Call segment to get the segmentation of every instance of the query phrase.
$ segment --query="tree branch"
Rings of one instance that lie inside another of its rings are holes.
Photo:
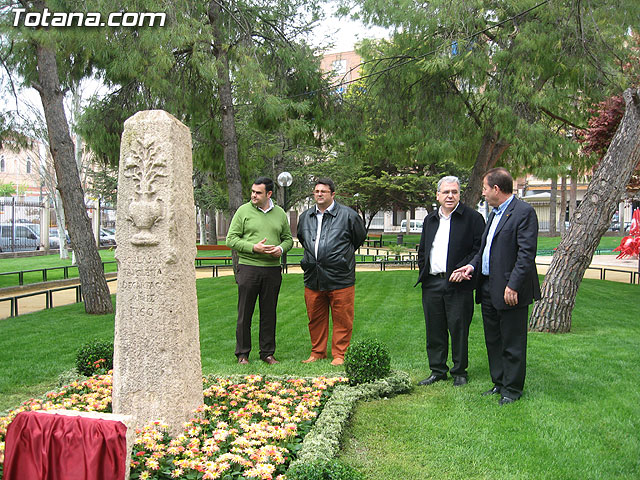
[[[537,107],[538,109],[546,115],[551,118],[562,122],[568,125],[580,130],[583,130],[587,127],[577,125],[571,121],[556,114],[543,107]]]
[[[483,127],[483,123],[481,119],[468,100],[462,93],[458,88],[456,84],[450,78],[446,80],[452,90],[453,89],[455,93],[462,97],[464,103],[470,116],[474,121],[481,130]]]

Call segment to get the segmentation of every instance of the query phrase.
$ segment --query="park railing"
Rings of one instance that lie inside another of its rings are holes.
[[[68,290],[75,290],[76,303],[82,302],[82,288],[80,284],[66,286],[46,289],[12,296],[8,297],[0,298],[0,303],[10,302],[10,316],[15,317],[19,315],[19,300],[37,296],[45,296],[45,309],[54,308],[53,295],[54,293]],[[112,278],[106,279],[107,283],[112,282],[117,280],[117,276]]]
[[[356,255],[356,264],[360,266],[373,265],[379,266],[379,271],[386,271],[400,268],[414,270],[418,270],[417,254],[413,252],[398,254],[391,253],[377,249],[365,249],[367,253]],[[74,285],[51,288],[46,288],[33,292],[18,294],[0,298],[0,303],[10,302],[11,318],[20,314],[19,301],[24,298],[45,295],[45,309],[54,308],[54,293],[66,290],[76,290],[76,302],[82,302],[82,293],[81,284]],[[606,280],[607,273],[629,274],[629,284],[640,284],[640,272],[600,266],[590,266],[586,269],[599,271],[600,280]],[[212,277],[218,277],[222,271],[232,271],[233,265],[226,263],[216,263],[196,266],[196,270],[211,269]],[[299,261],[292,261],[282,265],[283,273],[289,273],[289,267],[300,267]],[[22,272],[30,272],[75,267],[54,267],[46,269],[35,269]],[[287,259],[302,257],[302,254],[289,254]],[[118,279],[115,277],[107,279],[107,282],[112,282]],[[18,274],[21,272],[5,272],[5,274]],[[104,264],[115,263],[115,261],[103,262],[103,270]],[[538,266],[550,266],[547,264],[537,263]],[[47,279],[47,273],[43,272],[43,278]],[[68,278],[68,272],[65,272],[65,278]]]
[[[48,268],[31,269],[18,271],[0,272],[0,277],[3,277],[17,275],[19,287],[24,285],[24,278],[25,274],[40,272],[42,278],[42,282],[45,282],[49,280],[49,272],[63,270],[63,279],[75,278],[77,275],[73,277],[69,277],[69,271],[73,269],[77,269],[77,265],[68,265],[68,266],[46,267]],[[105,271],[105,265],[118,263],[114,260],[110,261],[103,261],[102,264],[103,271]]]

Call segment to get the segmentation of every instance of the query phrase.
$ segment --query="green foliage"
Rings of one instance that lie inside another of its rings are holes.
[[[386,345],[374,339],[368,339],[352,343],[348,348],[344,357],[344,367],[351,385],[356,385],[370,382],[387,376],[390,372],[390,366],[391,360],[389,351]]]
[[[386,245],[387,250],[391,253],[395,255],[399,255],[403,253],[405,253],[410,250],[403,245],[392,244],[387,246]]]
[[[10,183],[1,183],[0,186],[0,197],[7,197],[12,196],[15,192],[16,194],[16,190],[14,185]]]
[[[325,461],[320,460],[307,463],[300,463],[295,465],[287,471],[287,479],[292,480],[364,480],[365,477],[359,472],[353,468],[334,458],[333,460]]]
[[[598,0],[577,13],[572,2],[548,2],[521,16],[533,4],[521,0],[499,4],[486,0],[455,2],[440,0],[429,2],[374,2],[367,0],[344,0],[343,12],[353,12],[365,23],[389,28],[394,32],[389,39],[363,42],[359,47],[364,63],[360,84],[351,88],[338,110],[342,120],[336,120],[336,135],[344,145],[344,154],[358,159],[373,170],[363,169],[364,177],[382,178],[381,171],[402,175],[431,176],[425,168],[438,162],[452,162],[462,169],[470,179],[469,198],[463,193],[463,200],[473,205],[480,197],[479,176],[497,163],[509,168],[514,174],[538,172],[544,167],[570,164],[573,172],[589,170],[590,160],[576,155],[579,146],[573,140],[573,131],[585,126],[589,106],[611,93],[618,93],[630,77],[623,66],[631,52],[628,32],[635,28],[639,15],[638,1],[620,0],[612,10],[608,1]],[[395,198],[406,201],[393,192]]]
[[[115,207],[117,203],[117,194],[118,172],[117,168],[112,166],[109,164],[105,164],[87,170],[87,175],[91,180],[87,189],[87,192],[93,196],[101,199],[102,203],[106,202]]]
[[[77,370],[81,375],[90,376],[105,373],[113,368],[113,353],[114,347],[112,342],[103,342],[98,340],[94,340],[83,345],[78,351],[76,357],[76,366]]]
[[[194,165],[198,174],[203,171],[211,177],[196,191],[198,206],[213,205],[221,210],[235,204],[237,195],[234,189],[234,201],[220,199],[220,194],[228,194],[237,177],[248,195],[248,187],[258,174],[274,177],[283,170],[291,171],[318,156],[316,132],[321,131],[323,122],[322,95],[311,95],[306,92],[321,90],[327,84],[320,71],[319,58],[303,39],[319,13],[317,1],[287,0],[270,0],[255,4],[239,1],[230,9],[216,2],[195,2],[187,0],[178,4],[152,1],[145,4],[148,11],[166,11],[168,19],[166,27],[151,29],[110,29],[93,52],[106,83],[114,87],[108,96],[91,104],[80,121],[80,129],[87,143],[102,161],[118,162],[120,137],[125,119],[140,110],[164,109],[188,126],[192,132]],[[225,76],[230,78],[234,104],[232,121],[236,139],[230,140],[230,124],[223,129],[220,89],[226,82]],[[293,190],[304,184],[301,174],[289,192],[291,200],[300,200]],[[238,163],[232,162],[229,152],[237,140]],[[109,8],[111,2],[98,1],[102,8]],[[209,6],[220,11],[210,16]]]

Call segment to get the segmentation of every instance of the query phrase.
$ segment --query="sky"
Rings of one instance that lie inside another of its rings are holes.
[[[330,42],[336,44],[326,52],[340,52],[353,50],[356,42],[366,38],[382,38],[387,36],[387,31],[379,27],[366,27],[360,21],[356,21],[345,18],[339,19],[333,15],[337,7],[334,3],[330,3],[325,6],[326,19],[317,27],[316,35],[313,40],[314,45],[321,47],[326,45]]]

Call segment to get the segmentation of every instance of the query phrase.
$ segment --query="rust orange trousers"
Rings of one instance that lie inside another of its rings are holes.
[[[327,350],[329,326],[329,311],[331,311],[333,326],[331,349],[333,358],[343,358],[351,339],[354,315],[355,286],[329,291],[317,291],[305,287],[305,300],[309,322],[309,329],[312,347],[311,355],[318,358],[326,358]]]

